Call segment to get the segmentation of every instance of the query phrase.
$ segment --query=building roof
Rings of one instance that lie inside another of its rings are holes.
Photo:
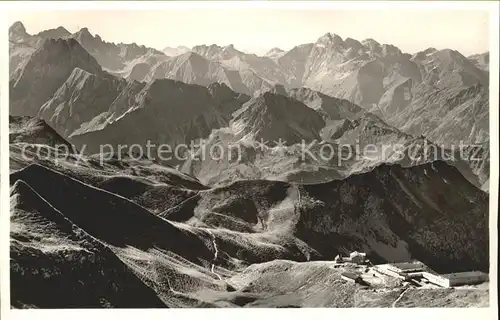
[[[355,251],[350,253],[350,257],[359,256],[366,257],[366,253],[362,253]]]
[[[350,272],[345,272],[340,275],[351,279],[356,280],[360,277],[359,274],[354,273]]]
[[[421,263],[407,262],[402,262],[398,263],[391,263],[390,265],[401,270],[410,270],[417,269],[421,269],[425,266]]]

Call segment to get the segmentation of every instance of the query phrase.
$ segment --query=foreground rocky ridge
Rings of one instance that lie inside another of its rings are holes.
[[[374,262],[420,260],[441,272],[488,268],[487,194],[468,184],[456,170],[441,162],[407,169],[396,166],[382,166],[369,173],[354,176],[342,181],[316,185],[298,185],[269,181],[241,181],[222,188],[208,189],[191,178],[146,161],[107,161],[102,166],[91,159],[81,158],[52,160],[40,159],[43,166],[24,160],[19,156],[21,144],[13,144],[10,152],[14,170],[11,175],[12,236],[11,249],[15,254],[11,262],[12,284],[18,289],[11,295],[15,307],[64,307],[83,305],[96,307],[117,306],[157,307],[161,304],[169,307],[218,306],[279,306],[282,293],[265,290],[272,278],[257,275],[252,270],[269,261],[280,265],[279,259],[303,262],[288,270],[289,275],[308,282],[309,272],[317,269],[331,280],[316,283],[329,291],[344,290],[345,299],[300,299],[301,291],[293,298],[295,306],[360,306],[355,300],[361,289],[347,286],[340,281],[340,269],[332,270],[328,262],[305,262],[313,260],[329,260],[338,253],[345,254],[357,249],[365,250]],[[84,302],[65,294],[69,290],[86,290],[90,296]],[[131,306],[124,297],[129,289],[144,292]],[[98,276],[100,270],[111,270],[126,273],[115,278]],[[53,287],[53,283],[63,276],[68,287]],[[67,269],[74,259],[87,262],[79,264],[80,269]],[[121,297],[115,297],[113,291],[105,291],[109,286],[120,289]],[[80,284],[71,285],[70,277],[80,278]],[[387,293],[398,288],[395,284],[384,289]],[[78,276],[81,272],[88,274],[89,282]],[[32,292],[52,292],[42,297]],[[96,291],[94,286],[102,284],[103,291]],[[27,258],[37,254],[37,263]],[[18,288],[38,288],[28,292]],[[41,232],[49,232],[50,236],[40,236]],[[64,300],[51,298],[64,295]],[[39,260],[47,261],[42,268]],[[92,283],[93,291],[86,289]]]
[[[208,188],[194,178],[146,159],[140,160],[129,158],[104,160],[75,154],[56,158],[53,147],[17,141],[11,144],[11,238],[12,299],[14,307],[160,307],[205,307],[322,306],[333,307],[385,306],[395,300],[401,289],[398,283],[382,282],[374,292],[342,282],[339,277],[343,270],[351,270],[354,266],[335,266],[329,260],[338,253],[345,255],[354,250],[365,250],[373,262],[420,260],[441,273],[476,269],[488,271],[488,195],[467,182],[457,170],[442,161],[408,168],[383,165],[370,172],[323,184],[305,185],[263,180],[241,181],[219,188]],[[439,306],[446,306],[446,298],[458,297],[457,305],[484,305],[488,291],[476,289],[456,290],[413,288],[412,296],[435,295]],[[310,283],[294,294],[273,284],[276,276],[294,279],[293,283]],[[141,291],[141,299],[129,303],[128,295]],[[322,292],[343,292],[342,298],[335,294],[328,298]],[[64,281],[67,286],[53,286],[57,281]],[[416,300],[408,300],[400,305],[412,305]],[[78,270],[70,266],[80,260]],[[83,271],[89,277],[84,279],[79,276]],[[307,299],[309,290],[317,293]],[[46,292],[43,297],[33,292]],[[84,291],[87,298],[79,300]],[[36,286],[37,290],[22,290]],[[105,274],[113,268],[113,275]]]

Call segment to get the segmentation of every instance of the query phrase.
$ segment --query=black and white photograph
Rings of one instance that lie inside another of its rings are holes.
[[[6,12],[8,33],[8,82],[3,83],[1,97],[8,93],[8,105],[2,105],[2,139],[8,139],[8,149],[2,150],[2,186],[8,199],[2,198],[2,221],[8,233],[2,248],[2,268],[8,268],[8,286],[1,285],[2,309],[320,308],[496,308],[496,239],[496,233],[498,176],[498,162],[498,46],[498,29],[492,28],[492,14],[498,18],[498,1],[474,10],[474,2],[462,2],[461,8],[389,7],[385,11],[374,7],[306,7],[308,2],[268,5],[200,5],[132,9],[125,7],[102,10],[97,5],[63,10],[40,5]],[[490,52],[495,82],[490,76]]]

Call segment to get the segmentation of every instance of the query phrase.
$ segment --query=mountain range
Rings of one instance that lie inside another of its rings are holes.
[[[41,117],[66,139],[80,147],[85,144],[88,152],[97,153],[103,141],[114,146],[121,144],[144,144],[149,140],[157,144],[175,145],[201,139],[209,139],[206,144],[213,145],[212,131],[220,128],[228,141],[239,144],[261,139],[272,141],[283,138],[290,146],[302,140],[314,140],[352,144],[361,139],[365,145],[374,140],[379,144],[411,144],[415,137],[424,137],[443,148],[449,149],[460,142],[480,148],[482,159],[470,162],[470,170],[478,179],[472,183],[486,188],[488,180],[489,139],[488,118],[488,72],[476,66],[480,58],[468,59],[456,51],[428,49],[413,55],[405,54],[392,45],[381,45],[371,38],[362,42],[329,34],[319,38],[316,43],[300,45],[288,51],[261,57],[239,51],[232,46],[195,46],[189,51],[170,57],[156,50],[133,44],[119,44],[107,43],[84,28],[73,34],[61,27],[32,35],[27,34],[21,23],[16,23],[9,29],[11,50],[11,114]],[[210,159],[204,163],[175,163],[208,183],[232,181],[233,177],[274,178],[295,181],[325,181],[385,162],[386,158],[347,169],[345,174],[329,164],[314,164],[313,172],[303,177],[304,164],[292,159],[276,161],[276,157],[265,151],[263,166],[257,166],[255,160],[215,167]],[[300,122],[286,116],[289,108],[299,108],[290,115],[298,115]],[[274,172],[261,172],[259,168],[271,166]],[[31,51],[24,59],[20,58],[28,45]],[[473,176],[462,167],[458,166],[467,178]],[[370,128],[380,127],[376,132],[366,132],[368,123]],[[43,79],[43,85],[35,84],[34,78]],[[283,102],[283,95],[292,99]],[[322,167],[326,173],[316,172]]]
[[[84,28],[73,34],[61,26],[31,36],[20,21],[9,27],[10,76],[11,304],[17,308],[120,307],[366,307],[395,305],[426,306],[429,298],[437,306],[485,306],[489,291],[474,287],[461,290],[403,288],[399,282],[384,278],[372,283],[373,290],[344,283],[340,276],[345,271],[371,274],[371,268],[327,261],[356,250],[366,252],[373,264],[417,260],[439,273],[473,270],[489,271],[488,189],[489,181],[489,53],[466,57],[454,50],[429,48],[413,54],[404,53],[397,47],[370,39],[360,41],[327,33],[312,43],[300,44],[288,51],[273,48],[263,56],[243,52],[232,46],[209,45],[156,49],[135,44],[109,43]],[[162,144],[179,153],[167,159],[158,157]],[[152,154],[145,154],[130,147],[152,145]],[[367,147],[376,148],[370,155],[362,151]],[[67,147],[69,154],[57,152]]]

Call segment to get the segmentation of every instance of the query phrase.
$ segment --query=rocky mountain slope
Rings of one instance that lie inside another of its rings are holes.
[[[52,147],[65,146],[71,149],[72,146],[43,120],[30,117],[25,117],[9,116],[9,127],[10,131],[9,136],[9,143],[25,142],[26,143],[47,145]]]
[[[479,114],[488,114],[488,53],[472,56],[468,58],[451,49],[438,50],[430,48],[411,55],[392,45],[379,43],[371,38],[361,41],[349,38],[343,39],[337,35],[328,33],[311,43],[299,45],[285,52],[276,48],[269,54],[262,57],[237,50],[234,46],[203,45],[195,46],[188,52],[169,57],[158,51],[133,44],[129,45],[107,43],[98,36],[94,36],[85,28],[72,35],[63,28],[52,29],[37,35],[29,35],[22,24],[18,22],[9,29],[11,66],[20,66],[47,37],[75,38],[105,69],[113,74],[139,81],[151,81],[155,79],[167,78],[206,86],[214,82],[224,83],[235,92],[257,96],[280,85],[288,89],[306,87],[330,96],[345,99],[377,115],[384,121],[405,132],[419,136],[423,135],[438,144],[437,137],[447,134],[448,143],[461,140],[482,143],[488,140],[488,130],[484,128],[483,117],[473,118],[465,111],[458,111],[472,104]],[[449,104],[451,100],[461,100],[461,107],[448,115],[449,119],[445,123],[456,128],[459,122],[463,129],[448,131],[440,126],[444,111],[430,111],[435,109],[449,110],[451,107],[439,108]],[[182,48],[178,53],[184,52],[187,48]]]
[[[18,115],[40,116],[60,134],[80,148],[85,144],[87,153],[95,153],[100,151],[99,146],[104,142],[114,146],[121,144],[131,145],[135,143],[145,145],[149,139],[154,144],[168,143],[174,146],[180,143],[188,144],[194,140],[208,136],[212,129],[226,126],[233,111],[237,109],[247,100],[244,96],[220,89],[215,85],[210,88],[188,84],[166,79],[143,83],[116,78],[102,69],[94,58],[74,39],[62,40],[46,41],[30,58],[11,81],[11,114]],[[148,123],[147,127],[138,127],[137,123]],[[31,92],[27,97],[24,92]],[[56,76],[51,75],[56,71]]]
[[[285,145],[291,145],[305,141],[310,141],[319,138],[318,132],[325,126],[324,120],[315,112],[299,101],[280,95],[274,95],[267,92],[259,96],[252,99],[243,105],[234,117],[232,125],[235,129],[238,137],[245,140],[264,141],[277,141],[281,139]]]
[[[43,119],[63,137],[87,154],[109,151],[119,152],[118,144],[128,149],[135,144],[142,146],[150,145],[148,157],[156,157],[159,144],[168,144],[171,155],[164,163],[181,165],[185,172],[195,175],[207,184],[232,182],[238,179],[269,179],[286,181],[317,182],[341,178],[356,172],[364,172],[382,163],[391,162],[396,149],[369,158],[361,154],[354,160],[352,156],[341,164],[342,150],[337,152],[340,146],[362,149],[369,144],[379,149],[400,146],[402,151],[419,146],[425,139],[417,139],[385,123],[381,118],[349,101],[331,97],[308,88],[288,89],[278,84],[254,99],[235,92],[222,82],[206,83],[207,87],[163,79],[141,82],[116,77],[101,69],[97,62],[75,39],[46,41],[17,72],[11,83],[11,114],[38,116]],[[488,117],[481,108],[485,102],[481,95],[474,95],[481,86],[475,86],[449,101],[453,113],[462,113],[466,119],[475,111],[467,107],[471,96],[477,96],[479,108],[477,118],[483,121]],[[489,173],[485,156],[469,167],[457,162],[468,159],[456,158],[455,165],[473,183],[481,187],[487,180]],[[198,157],[208,149],[220,148],[223,155],[219,157]],[[487,128],[477,126],[468,143],[481,136],[487,136]],[[311,144],[312,159],[305,159],[304,148]],[[407,165],[419,165],[419,161],[399,159],[400,163]],[[451,123],[439,130],[459,133]],[[192,142],[201,141],[207,147],[192,149]],[[436,106],[435,118],[445,117],[444,112]],[[236,158],[229,154],[233,146],[237,147]],[[332,156],[316,158],[328,150]],[[180,152],[175,147],[186,145]],[[440,155],[431,159],[445,159]],[[51,76],[56,69],[58,76]],[[27,97],[23,92],[32,92]],[[454,155],[458,150],[450,150]]]
[[[203,140],[204,147],[187,160],[182,167],[182,171],[196,176],[205,183],[210,185],[227,183],[241,179],[266,179],[307,183],[315,183],[341,179],[355,173],[366,172],[383,163],[398,163],[404,166],[411,166],[435,160],[443,160],[456,167],[470,182],[479,187],[483,185],[488,176],[486,160],[488,156],[474,148],[452,149],[443,148],[422,137],[416,137],[405,133],[387,124],[375,115],[346,100],[336,99],[305,88],[288,90],[278,87],[246,103],[240,110],[233,114],[233,119],[227,128],[215,129],[208,138]],[[221,155],[215,157],[203,156],[208,151],[217,149]]]
[[[165,307],[154,291],[143,283],[138,276],[133,274],[132,269],[118,259],[106,245],[76,225],[31,187],[22,180],[16,180],[10,190],[11,202],[11,280],[12,284],[11,303],[14,308],[57,308],[63,306],[68,308],[97,307],[131,307],[135,308],[148,307]],[[36,294],[34,288],[46,289],[45,294]]]
[[[129,44],[119,43],[110,43],[105,41],[98,35],[92,35],[87,28],[83,28],[73,34],[62,27],[46,30],[34,35],[29,34],[22,23],[18,21],[13,24],[9,29],[10,51],[10,70],[11,74],[22,62],[26,58],[48,39],[74,39],[80,43],[98,62],[105,69],[111,71],[117,71],[123,69],[131,63],[135,63],[142,57],[150,55],[154,55],[159,59],[166,58],[164,53],[155,49],[137,45],[136,43]]]
[[[485,52],[485,53],[473,55],[468,57],[468,59],[472,61],[478,68],[487,71],[489,71],[489,52]]]
[[[343,98],[377,115],[386,122],[405,132],[418,136],[423,135],[432,141],[441,144],[444,139],[449,144],[462,140],[466,143],[481,143],[487,141],[485,126],[482,115],[488,113],[488,73],[485,67],[476,68],[477,58],[468,59],[456,51],[448,49],[438,50],[431,48],[413,55],[406,54],[393,45],[381,45],[371,38],[361,42],[348,38],[344,40],[338,36],[329,33],[319,38],[315,43],[301,45],[272,59],[268,57],[258,57],[240,52],[231,47],[211,46],[204,50],[198,50],[204,57],[217,61],[226,66],[235,66],[234,60],[240,61],[235,69],[250,69],[257,75],[273,84],[281,84],[286,89],[306,87],[333,97]],[[469,105],[474,105],[473,111],[481,116],[475,117],[460,110],[469,109]],[[441,108],[451,103],[461,102],[455,112],[446,113],[455,106]],[[442,128],[442,124],[455,127],[457,123],[462,124],[460,130],[450,130]],[[484,56],[480,59],[484,65],[488,59]],[[440,114],[434,114],[433,108],[439,108]],[[449,118],[444,121],[440,121],[445,115]]]
[[[91,149],[87,151],[93,153],[100,152],[95,148],[103,142],[115,147],[113,150],[117,150],[119,144],[130,146],[136,144],[144,146],[150,141],[156,145],[163,144],[174,146],[181,144],[189,145],[193,141],[208,136],[212,129],[227,126],[227,117],[219,110],[219,106],[210,95],[206,87],[190,85],[167,79],[153,81],[147,84],[142,84],[142,89],[136,93],[132,104],[127,104],[128,100],[120,101],[122,94],[114,101],[109,110],[127,110],[123,112],[106,112],[93,119],[91,123],[83,130],[80,129],[72,133],[69,139],[79,145],[87,144]],[[130,92],[126,90],[124,98],[129,98]],[[148,124],[144,127],[137,126],[137,123]]]
[[[68,78],[76,67],[78,67],[91,73],[98,74],[102,73],[102,69],[97,62],[77,41],[72,39],[66,40],[56,39],[58,40],[49,39],[26,60],[15,72],[11,77],[10,86],[10,115],[33,116],[37,114],[40,108],[56,91]]]
[[[162,49],[162,51],[165,55],[170,56],[176,56],[187,52],[190,51],[190,48],[183,46],[179,46],[177,47],[166,47]]]
[[[230,69],[216,61],[207,59],[195,52],[191,51],[162,61],[155,64],[149,69],[141,66],[141,72],[135,71],[140,65],[135,65],[128,77],[140,81],[149,81],[155,79],[173,79],[187,83],[203,85],[206,86],[215,82],[223,82],[235,91],[246,94],[250,94],[258,90],[264,90],[272,85],[255,75],[253,71],[249,70],[239,71]]]

